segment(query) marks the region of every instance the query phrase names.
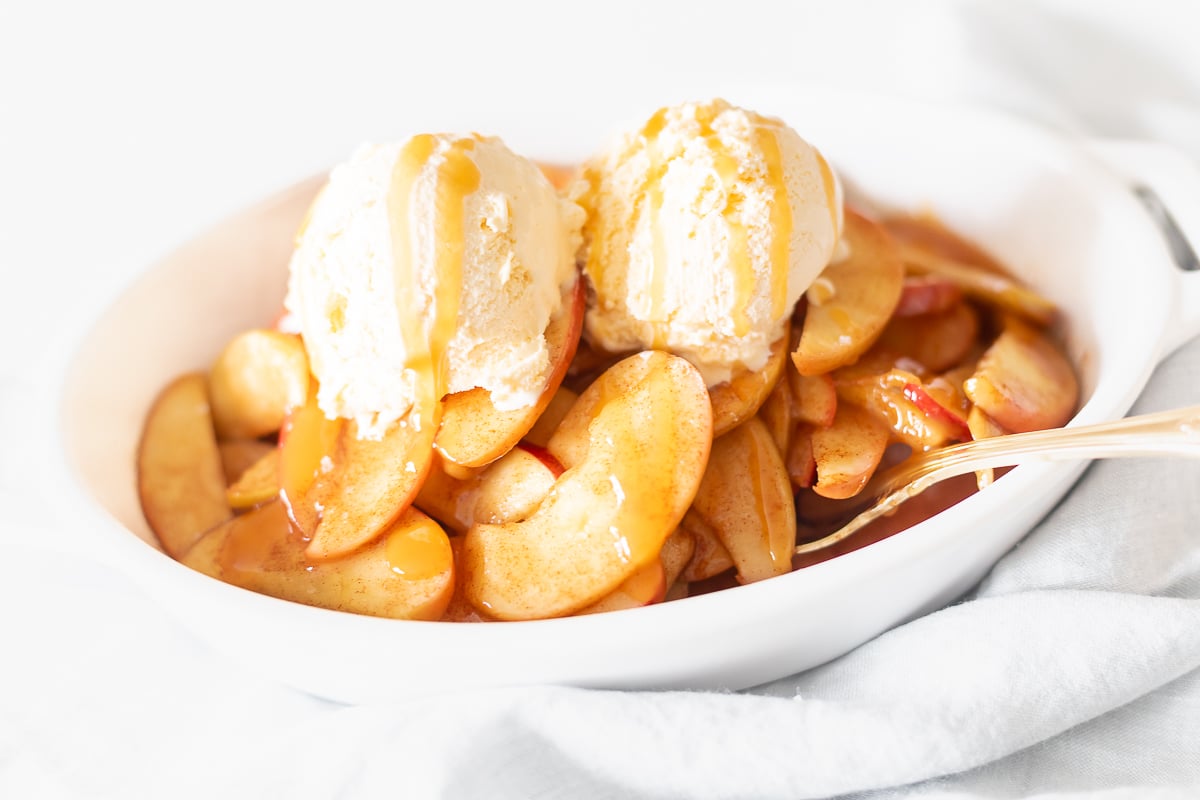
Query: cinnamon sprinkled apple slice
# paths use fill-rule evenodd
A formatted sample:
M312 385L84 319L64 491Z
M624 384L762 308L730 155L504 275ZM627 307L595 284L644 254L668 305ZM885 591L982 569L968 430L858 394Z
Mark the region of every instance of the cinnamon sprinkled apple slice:
M793 362L801 375L818 375L852 362L872 345L884 329L899 301L904 279L904 267L895 244L881 227L847 208L845 215L844 237L850 249L849 258L831 263L820 275L830 290L824 303L808 302L800 339L792 355Z
M647 351L625 359L599 377L580 397L555 434L548 448L567 468L536 512L525 521L498 525L476 524L466 533L461 564L467 599L485 614L509 620L561 616L594 603L651 561L657 560L664 540L676 527L691 502L704 471L712 438L711 404L703 378L688 361L663 352Z
M555 396L578 346L585 310L585 281L577 279L573 288L565 298L563 311L550 322L545 334L549 349L550 369L545 386L537 401L532 406L503 412L496 409L488 391L478 388L449 395L443 401L441 424L435 443L440 454L448 462L467 468L482 467L501 457L529 432Z
M208 530L230 518L232 512L225 498L225 479L214 431L204 374L195 373L182 376L167 386L155 400L147 417L137 454L138 492L147 521L167 553L178 559Z

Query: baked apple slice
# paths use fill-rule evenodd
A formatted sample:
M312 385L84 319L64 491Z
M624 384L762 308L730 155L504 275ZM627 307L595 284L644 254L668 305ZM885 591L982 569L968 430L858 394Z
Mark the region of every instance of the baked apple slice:
M577 279L573 288L564 298L563 311L550 322L545 334L549 350L550 370L545 387L536 402L528 407L503 412L496 409L487 390L477 388L449 395L443 401L441 424L435 443L440 454L447 462L468 468L482 467L504 455L529 432L555 396L577 348L582 327L585 307L585 280Z
M1078 403L1079 387L1073 367L1061 350L1043 333L1014 317L1008 317L1002 332L980 359L975 374L964 382L964 391L975 405L1004 428L1013 432L1022 432L1062 426L1069 420Z
M414 502L416 506L455 532L464 533L475 523L498 523L519 521L527 518L547 496L564 469L548 452L520 442L508 453L478 473L466 479L457 479L447 474L439 464L431 469Z
M566 469L536 513L519 523L473 525L465 536L462 564L467 599L485 614L506 620L561 616L594 603L658 556L664 540L676 527L694 497L705 467L712 439L711 405L703 377L688 361L661 351L648 351L626 358L607 371L582 394L548 445Z
M433 411L421 415L419 406L414 406L405 419L391 426L379 440L361 439L355 422L327 419L315 403L316 392L311 392L309 402L291 413L280 432L280 487L289 516L309 542L306 553L310 559L321 560L343 556L376 538L388 524L410 505L430 469L433 459L432 445L437 428L438 404L432 403Z
M415 509L408 509L372 544L344 558L317 563L305 558L305 542L292 532L282 502L274 501L233 519L209 533L181 560L189 567L240 587L279 598L330 609L391 618L432 620L442 617L454 588L454 562L448 538L433 520Z
M232 508L242 510L264 503L278 496L279 490L279 458L277 449L271 449L245 471L226 491L227 501Z
M661 560L655 559L636 570L614 590L596 602L576 612L579 615L609 612L640 607L662 601L665 596L667 587L665 570Z
M713 528L694 510L689 510L680 526L691 534L694 543L692 555L679 577L683 581L688 583L705 580L714 577L734 568L733 559Z
M215 436L204 374L195 373L182 376L167 386L155 400L147 417L137 452L138 493L145 518L167 554L179 559L207 531L229 519L233 513L226 500L224 471Z
M218 442L218 447L227 484L231 485L239 479L245 471L261 460L263 456L276 450L276 445L267 441L256 439L235 439Z
M975 347L979 331L979 318L974 309L966 303L958 303L945 310L918 315L893 318L885 328L879 340L879 345L888 350L913 359L929 371L940 372L955 366L967 358Z
M710 388L713 417L714 436L719 437L754 415L764 403L780 377L787 360L787 351L790 334L786 329L784 334L772 344L768 360L761 370L740 369L732 376L731 380Z
M524 436L523 441L541 448L546 448L556 429L578 398L579 394L564 386L560 386L533 426Z
M752 419L714 441L707 468L692 507L713 529L736 565L739 581L747 583L790 572L796 534L792 488L785 466L765 425L759 419Z
M883 456L889 442L889 429L871 413L851 403L841 403L832 426L813 429L811 436L812 450L818 479L811 489L826 498L843 499L857 495L867 483Z
M219 355L210 372L210 391L214 421L218 435L223 439L242 438L252 439L277 432L289 411L305 402L309 384L309 366L306 352L299 337L271 330L249 330L233 338Z
M847 208L845 215L844 237L850 248L849 258L831 263L820 276L831 291L823 303L808 303L799 342L792 354L793 363L801 375L818 375L854 361L874 343L888 322L899 301L904 279L904 267L897 248L888 235L881 227Z

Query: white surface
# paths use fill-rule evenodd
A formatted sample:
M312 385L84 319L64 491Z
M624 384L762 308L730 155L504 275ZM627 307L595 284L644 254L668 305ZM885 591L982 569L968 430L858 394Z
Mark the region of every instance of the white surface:
M813 796L890 786L954 774L897 794L973 793L1000 796L1107 790L1111 796L1189 796L1198 791L1200 575L1195 464L1128 461L1097 466L1049 522L1001 563L973 601L902 627L835 663L774 687L783 699L558 691L448 697L415 705L338 709L262 681L197 644L121 576L90 562L39 547L56 538L55 487L45 484L41 427L47 376L67 340L144 265L224 212L343 156L360 140L394 133L394 110L376 101L382 89L431 112L430 127L493 127L532 113L547 122L515 149L552 154L555 143L614 128L599 102L562 101L566 91L662 100L721 93L727 83L814 80L992 102L1092 133L1155 137L1193 148L1200 137L1200 67L1190 39L1198 27L1191 3L1104 4L1057 3L1031 8L994 4L690 5L638 10L639 28L629 31L589 7L531 8L523 20L504 19L513 5L483 5L477 24L457 6L408 18L353 8L321 12L214 4L188 12L118 4L0 10L0 246L7 289L0 297L0 412L7 444L0 459L0 498L6 506L0 699L0 796L154 796L188 785L232 794L472 796ZM1138 411L1197 401L1200 347L1192 343L1159 370ZM520 46L495 35L502 29L529 33Z

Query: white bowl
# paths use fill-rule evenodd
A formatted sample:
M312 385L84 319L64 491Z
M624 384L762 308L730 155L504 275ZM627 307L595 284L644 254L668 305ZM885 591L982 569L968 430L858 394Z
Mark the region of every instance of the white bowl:
M149 269L90 330L63 379L61 398L65 469L78 490L71 497L95 551L120 568L215 648L269 676L322 697L358 702L482 686L548 683L620 688L694 687L743 689L832 659L904 620L947 604L970 588L1070 487L1083 465L1025 465L953 508L889 539L798 572L756 584L625 612L543 621L499 624L459 624L384 620L308 607L245 591L195 573L161 553L142 516L135 491L134 452L143 418L154 395L173 374L208 365L228 336L271 319L279 308L292 235L318 183L310 180L233 217ZM886 208L932 211L953 228L985 246L1065 309L1070 350L1081 371L1085 402L1073 425L1123 416L1164 354L1200 329L1200 275L1179 272L1158 228L1110 164L1116 159L1187 211L1183 223L1200 225L1200 176L1194 164L1154 146L1131 144L1093 147L996 114L852 96L800 93L738 101L783 118L826 153L852 189ZM579 157L597 144L579 141Z

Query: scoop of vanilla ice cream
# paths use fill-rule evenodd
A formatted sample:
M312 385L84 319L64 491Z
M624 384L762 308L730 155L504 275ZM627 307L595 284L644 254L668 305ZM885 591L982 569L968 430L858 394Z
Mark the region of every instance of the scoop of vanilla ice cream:
M361 437L376 438L411 409L423 381L440 374L440 389L450 393L482 386L502 411L532 405L541 392L550 366L544 331L561 308L563 292L573 286L583 213L577 205L560 197L535 164L509 150L499 139L426 134L401 143L363 146L349 161L333 170L296 239L285 306L297 318L319 388L318 404L327 416L356 420ZM445 357L445 373L432 367Z
M612 149L589 162L571 194L588 212L584 233L586 252L585 272L595 294L585 322L589 341L613 352L639 347L665 349L691 360L711 386L729 379L736 368L761 369L800 296L831 260L842 229L842 188L821 155L784 123L715 100L660 109L641 129L623 137Z

